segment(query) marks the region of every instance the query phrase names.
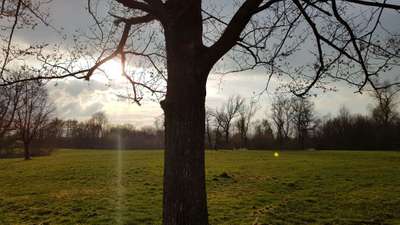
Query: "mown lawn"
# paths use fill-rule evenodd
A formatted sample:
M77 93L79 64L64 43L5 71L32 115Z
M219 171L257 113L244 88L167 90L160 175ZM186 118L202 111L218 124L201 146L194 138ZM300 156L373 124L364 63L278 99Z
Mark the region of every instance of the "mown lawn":
M317 152L281 152L279 157L274 157L271 151L207 151L207 183L210 224L376 224L400 224L400 152L347 152L341 151ZM27 161L19 159L0 159L0 224L161 224L162 180L163 151L124 151L120 152L108 150L60 150L49 157L42 157Z

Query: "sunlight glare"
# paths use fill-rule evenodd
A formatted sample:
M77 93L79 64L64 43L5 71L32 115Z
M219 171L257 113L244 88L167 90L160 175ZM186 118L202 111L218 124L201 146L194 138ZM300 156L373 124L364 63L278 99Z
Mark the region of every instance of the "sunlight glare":
M114 81L115 82L126 81L123 79L125 79L122 75L122 67L120 62L116 60L111 60L107 62L100 67L104 72L106 76L103 74L99 76L94 76L96 80L97 79L102 82Z

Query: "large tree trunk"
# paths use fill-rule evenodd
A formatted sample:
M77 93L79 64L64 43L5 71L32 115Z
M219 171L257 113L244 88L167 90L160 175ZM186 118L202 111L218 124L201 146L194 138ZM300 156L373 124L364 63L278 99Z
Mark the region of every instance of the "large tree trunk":
M205 98L206 92L205 85L205 81L197 80L197 76L193 76L199 71L193 71L193 65L185 65L183 64L178 72L172 76L180 77L173 82L169 82L169 86L176 86L168 91L166 99L162 104L165 114L165 127L166 131L165 138L166 143L165 148L164 181L164 202L163 213L164 225L204 225L208 224L207 202L205 182L204 136L205 134ZM173 79L170 74L169 79Z
M169 93L164 103L166 132L166 140L164 172L164 208L163 213L164 225L208 225L207 200L206 196L205 177L204 140L205 128L204 119L205 115L205 90L202 91L193 89L189 91L191 85L182 82L182 87L177 90L186 90L179 94L175 95Z
M204 59L205 48L202 43L202 37L201 0L194 3L188 3L181 1L181 6L177 5L173 7L179 7L179 14L170 13L178 18L172 17L164 26L166 42L167 56L168 79L166 99L161 104L165 114L165 131L164 187L163 206L163 225L208 225L207 201L205 179L205 144L205 112L206 80L212 65ZM177 8L170 8L171 12L176 12Z

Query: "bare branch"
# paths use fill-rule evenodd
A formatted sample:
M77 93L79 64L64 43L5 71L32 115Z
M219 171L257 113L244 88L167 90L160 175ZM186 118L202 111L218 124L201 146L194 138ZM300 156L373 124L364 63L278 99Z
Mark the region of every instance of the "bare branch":
M210 47L210 52L209 54L215 62L221 57L234 46L235 46L243 30L250 20L253 15L258 12L258 8L263 1L261 0L247 0L239 9L235 14L229 23L224 32L214 45ZM276 2L271 0L270 2Z
M8 62L8 57L9 59L11 45L13 37L15 30L16 27L18 22L19 14L20 9L22 0L19 0L17 4L17 6L14 18L14 22L12 26L11 31L9 35L7 47L4 60L0 72L0 77L3 77L3 74L5 70L5 68Z
M384 3L382 3L374 1L355 0L354 0L343 0L341 1L355 3L361 5L369 6L380 7L391 9L400 10L400 5Z

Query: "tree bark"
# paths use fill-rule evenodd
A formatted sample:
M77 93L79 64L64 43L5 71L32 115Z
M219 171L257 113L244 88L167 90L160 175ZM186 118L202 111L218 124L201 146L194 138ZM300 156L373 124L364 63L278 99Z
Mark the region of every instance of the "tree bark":
M204 225L208 224L207 202L205 180L204 138L205 132L205 84L201 85L195 84L193 77L185 73L183 68L180 76L182 79L172 85L179 87L168 93L166 99L161 103L165 113L165 127L166 131L165 135L166 147L165 145L164 184L163 215L164 225Z
M202 96L190 96L174 98L170 97L164 102L166 121L166 143L164 173L164 225L192 225L196 224L203 225L208 224L208 220L205 181L204 144L204 101Z
M185 3L179 8L181 13L164 24L166 42L168 78L166 98L161 103L165 116L164 188L163 203L163 225L208 225L207 201L205 179L205 103L207 78L212 66L205 58L204 53L206 49L202 43L202 36L201 1L195 3ZM176 12L175 5L171 5L171 12Z

